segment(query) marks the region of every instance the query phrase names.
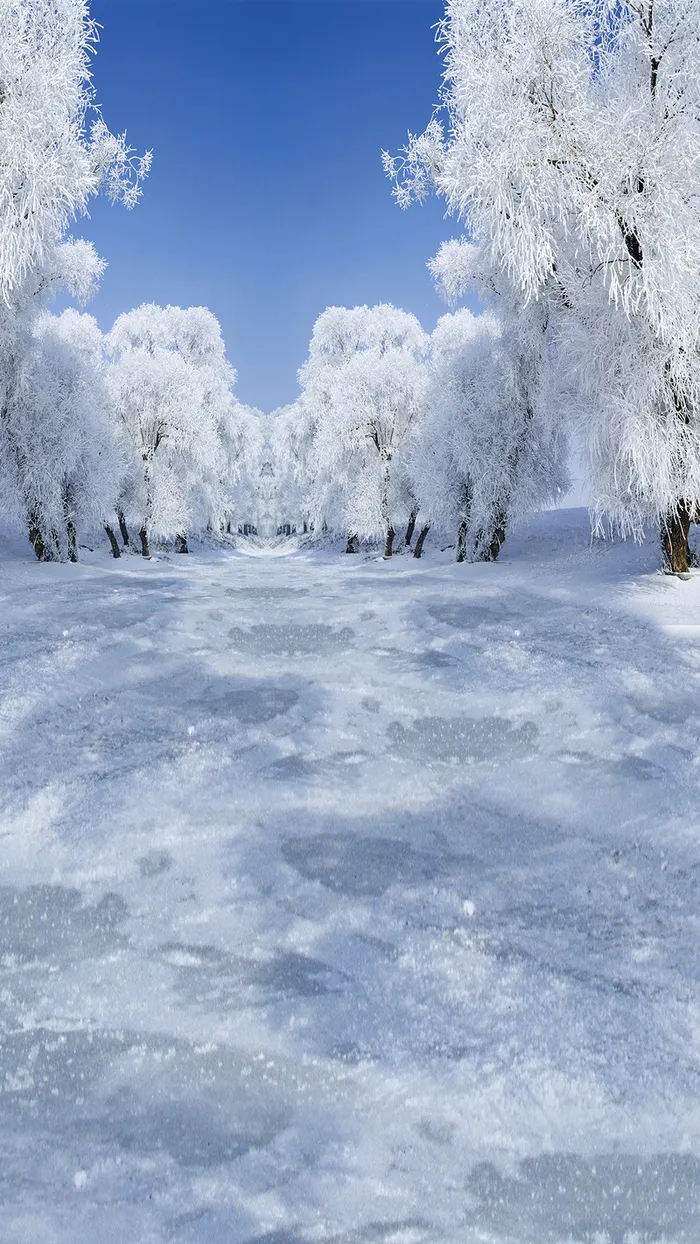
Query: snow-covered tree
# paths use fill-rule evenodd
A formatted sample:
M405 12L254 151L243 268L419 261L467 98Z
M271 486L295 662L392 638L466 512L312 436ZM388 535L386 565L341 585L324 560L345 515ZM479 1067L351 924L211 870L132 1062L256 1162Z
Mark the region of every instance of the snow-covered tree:
M134 161L123 137L111 136L94 104L89 61L96 39L96 27L89 17L87 0L0 0L0 434L3 513L26 520L29 502L22 483L28 478L23 446L16 444L10 423L24 426L31 415L22 404L36 358L32 321L41 311L47 295L62 286L84 301L103 267L90 244L63 241L73 219L86 211L90 198L101 191L131 207L140 195L142 179L148 171L149 156ZM42 443L39 430L31 436L36 447ZM51 541L43 551L50 555Z
M423 405L426 377L425 360L429 340L415 317L385 303L372 308L329 308L320 316L315 325L308 359L300 373L303 403L314 426L309 462L309 510L315 526L325 523L330 530L348 532L350 550L357 536L383 537L386 556L391 555L397 522L408 521L415 506L406 466L407 436Z
M266 418L261 411L235 400L230 404L220 425L220 438L222 449L222 477L223 519L226 531L236 531L239 526L249 524L256 527L266 505L263 482L266 457Z
M301 396L289 411L291 417L286 424L288 435L287 446L297 481L305 480L305 509L309 525L316 531L340 532L346 529L346 499L349 475L360 468L361 462L349 443L325 435L337 418L338 410L335 398L337 374L365 344L364 332L368 307L329 307L318 318L313 328L308 358L299 372ZM357 536L351 530L347 548L354 547Z
M77 559L77 531L93 528L112 512L124 469L124 460L111 416L100 330L93 318L68 309L59 318L43 312L34 322L32 334L23 351L21 373L14 400L0 427L4 450L3 459L12 461L22 509L28 517L32 544L40 559Z
M590 470L598 524L605 517L623 532L640 536L646 521L660 521L667 562L674 571L688 568L688 525L696 517L700 483L700 353L698 346L700 290L700 0L448 0L442 34L445 55L444 104L450 120L447 136L436 119L422 136L410 140L403 162L387 160L402 203L436 188L525 306L541 303L561 336L556 365L580 394L577 411Z
M97 40L97 25L90 19L88 0L0 0L0 297L7 305L30 273L42 268L76 216L86 211L90 198L104 188L113 200L121 199L131 206L140 195L140 184L149 167L149 156L134 161L123 137L111 136L95 106L89 60Z
M541 326L533 315L505 321L490 310L476 317L467 308L443 317L433 331L430 373L425 414L416 427L412 446L411 471L422 510L439 524L457 531L457 559L495 560L512 522L554 500L566 482L566 443L548 395L541 392Z
M309 476L309 463L315 429L315 424L302 400L298 400L271 413L267 441L268 448L270 505L275 531L285 527L307 530L311 522L307 499Z
M107 347L113 361L108 375L116 415L126 429L133 452L130 484L122 498L122 510L138 520L143 556L150 556L149 537L176 538L181 551L186 551L186 533L211 527L218 530L224 520L227 452L230 448L235 373L226 360L219 324L206 308L159 307L149 304L119 316L107 338Z

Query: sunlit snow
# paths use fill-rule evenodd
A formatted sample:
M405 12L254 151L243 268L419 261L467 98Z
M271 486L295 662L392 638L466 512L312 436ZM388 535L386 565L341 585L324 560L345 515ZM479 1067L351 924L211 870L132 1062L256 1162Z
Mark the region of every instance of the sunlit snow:
M76 566L34 563L25 541L3 542L1 635L0 1108L0 1238L4 1244L477 1244L687 1244L697 1241L700 1217L699 782L700 584L657 574L657 548L591 543L584 511L564 511L537 518L507 542L498 563L457 566L433 547L424 560L257 548L114 560L100 548Z

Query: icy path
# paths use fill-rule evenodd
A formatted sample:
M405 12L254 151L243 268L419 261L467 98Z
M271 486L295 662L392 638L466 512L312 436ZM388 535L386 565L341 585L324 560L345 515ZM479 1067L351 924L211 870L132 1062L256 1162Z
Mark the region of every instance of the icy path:
M655 550L588 548L585 516L567 512L540 520L508 547L502 565L458 568L440 558L383 562L304 555L276 559L206 554L144 564L135 556L113 564L101 553L79 567L39 567L17 554L3 558L0 633L0 1239L3 1244L248 1244L400 1244L697 1242L700 1237L700 797L700 586L655 575Z

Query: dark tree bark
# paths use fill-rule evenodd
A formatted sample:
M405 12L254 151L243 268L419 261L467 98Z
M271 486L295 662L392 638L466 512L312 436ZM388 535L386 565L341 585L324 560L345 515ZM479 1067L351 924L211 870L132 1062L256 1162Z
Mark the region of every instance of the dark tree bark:
M43 561L47 560L44 539L39 525L37 516L35 512L31 511L28 516L28 528L29 540L39 561Z
M43 562L58 561L62 560L60 543L58 533L53 529L47 536L42 528L37 511L32 508L27 517L29 539L38 560Z
M467 551L468 519L464 518L460 524L457 537L456 554L456 562L461 563L465 562Z
M387 532L384 555L384 559L388 559L392 556L393 550L393 545L395 534L393 527L389 527Z
M128 547L130 542L128 529L125 518L124 512L121 509L117 509L117 514L120 531L124 547Z
M463 563L467 556L469 531L471 523L472 503L472 490L471 481L468 476L463 482L461 488L461 503L460 507L462 516L457 535L456 550L456 562Z
M175 541L175 551L180 554L188 554L189 550L186 535L177 534Z
M677 510L667 515L661 526L661 542L667 569L674 573L688 573L692 562L689 546L690 526L695 517L695 507L691 510L685 502L678 505Z
M417 518L417 511L415 509L411 511L405 537L405 546L410 547L415 530Z
M359 541L358 536L354 533L349 533L348 536L345 552L347 554L355 554L359 553Z
M151 556L150 551L148 533L145 525L140 528L139 534L141 543L141 551L144 558L150 559Z
M114 533L110 526L105 522L104 528L110 542L112 554L114 558L119 558L121 555L118 542Z
M77 535L74 520L74 504L73 487L69 481L65 481L62 488L62 499L68 557L72 563L77 563L78 557ZM56 542L60 549L60 542Z
M479 561L496 561L506 537L505 522L503 515L498 515L490 532L481 532L477 543L477 556Z
M68 550L68 554L69 560L73 563L78 563L77 536L75 526L71 518L66 519L66 526Z
M497 559L506 537L506 514L505 509L498 507L487 526L479 528L474 541L474 560L489 562Z
M422 554L424 543L430 529L430 524L426 524L421 530L417 539L413 554L414 558L420 558Z

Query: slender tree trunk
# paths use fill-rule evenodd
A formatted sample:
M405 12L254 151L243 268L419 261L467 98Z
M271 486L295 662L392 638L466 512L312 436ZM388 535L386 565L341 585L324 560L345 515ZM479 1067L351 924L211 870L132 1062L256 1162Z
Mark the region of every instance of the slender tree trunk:
M417 518L417 510L413 509L410 514L405 537L405 546L410 547L414 534Z
M417 539L413 554L414 558L420 558L422 554L424 543L430 529L430 524L426 524L421 530Z
M359 553L359 542L357 534L349 532L345 552L347 554L355 554Z
M47 560L45 542L41 530L36 512L32 510L28 516L28 528L29 540L39 561L43 561Z
M393 544L395 536L395 530L389 515L390 473L391 454L380 450L383 463L383 476L380 500L381 512L384 520L386 535L384 558L387 559L391 557L393 552Z
M689 539L690 527L693 520L695 507L691 510L684 501L678 506L676 511L669 513L662 522L661 529L661 542L667 569L675 573L685 573L689 571L691 564L691 557L689 547Z
M472 502L472 489L470 480L468 476L464 481L461 489L462 497L461 513L462 517L457 534L456 555L456 563L462 563L466 560L467 554L469 529L471 524Z
M496 561L506 537L504 517L500 514L495 520L489 536L486 532L480 533L480 537L477 542L478 554L478 559L482 561Z
M77 536L75 526L71 518L67 518L66 523L68 554L69 560L73 563L78 563Z
M496 561L506 537L505 521L503 520L498 523L494 529L489 549L489 560Z
M189 552L186 534L177 534L175 541L175 551L180 554L188 554Z
M139 534L141 543L142 556L147 559L151 558L148 529L152 521L154 508L153 501L153 494L151 486L152 470L152 459L157 449L159 437L157 437L155 448L143 456L144 466L144 477L146 500L145 510Z
M41 526L38 513L35 509L31 509L27 517L29 539L38 560L44 562L63 561L58 532L53 529L47 536Z
M124 547L128 547L130 543L129 533L124 513L121 509L117 509L117 514L120 531Z
M78 557L77 535L73 516L74 512L73 491L70 481L66 481L62 488L62 501L65 526L68 557L72 563L77 563Z
M120 557L121 555L118 542L112 529L105 521L104 528L110 542L112 554L115 559Z
M488 526L479 528L474 544L475 560L487 562L491 562L497 559L506 537L506 510L498 507Z
M458 530L456 552L456 559L457 563L462 563L465 561L467 552L467 541L469 522L467 518L463 518Z

